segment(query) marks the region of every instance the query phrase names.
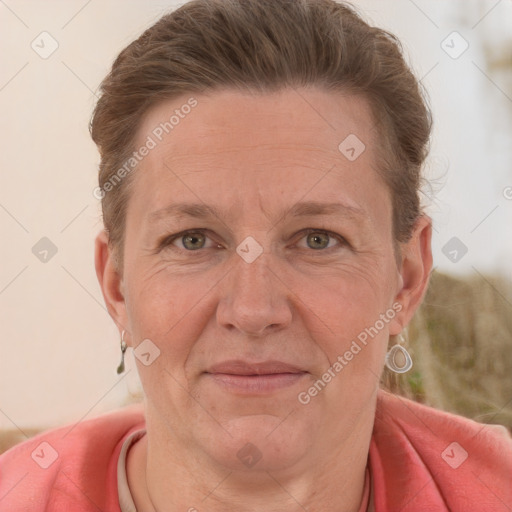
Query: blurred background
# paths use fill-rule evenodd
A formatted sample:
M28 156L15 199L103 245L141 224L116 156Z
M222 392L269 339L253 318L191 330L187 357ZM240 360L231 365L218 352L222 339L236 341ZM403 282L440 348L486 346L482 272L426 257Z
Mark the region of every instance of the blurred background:
M139 398L139 384L131 351L127 351L127 371L120 377L115 371L120 359L118 333L105 308L94 270L93 241L102 226L98 199L94 198L99 157L87 131L99 84L119 52L164 13L184 3L171 1L65 0L0 0L1 67L0 86L2 169L0 176L0 231L2 235L0 281L0 451L39 430L92 417ZM500 423L512 429L512 128L512 0L356 0L352 2L370 23L390 30L400 38L411 67L428 91L435 122L431 153L425 169L424 205L433 219L434 272L427 297L409 329L409 346L415 363L412 371L402 376L391 375L384 384L397 393L487 423Z

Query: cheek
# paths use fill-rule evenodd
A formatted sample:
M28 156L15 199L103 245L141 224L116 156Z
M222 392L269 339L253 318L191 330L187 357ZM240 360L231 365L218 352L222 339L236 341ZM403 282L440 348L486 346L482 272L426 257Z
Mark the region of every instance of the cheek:
M307 276L297 276L298 292L302 299L326 326L332 329L332 335L336 336L342 333L349 337L354 337L364 328L374 324L381 314L391 307L393 295L393 284L389 279L391 272L383 266L379 266L373 261L373 269L367 269L354 265L348 265L323 275Z
M389 323L396 313L392 306L392 297L383 279L376 281L359 272L339 273L336 279L314 282L304 281L304 298L309 306L309 313L305 312L303 316L308 323L306 327L322 355L322 362L298 397L299 403L306 406L304 410L306 414L324 416L327 409L336 429L343 429L348 423L354 423L370 402L378 389L387 345Z
M373 261L374 269L371 273L359 267L348 267L323 277L317 275L314 279L301 276L300 295L302 304L299 314L306 323L305 327L316 344L323 353L324 366L315 377L321 378L323 373L337 361L343 365L343 371L335 374L344 376L335 380L339 382L345 381L344 385L359 386L363 380L372 385L380 373L385 352L387 348L389 325L397 313L393 308L394 284L390 276L394 276L392 263L379 266Z
M188 355L196 339L200 336L203 326L198 322L198 318L207 319L201 299L205 294L207 290L204 279L173 275L169 271L164 269L149 276L139 272L139 278L133 279L128 288L127 301L127 310L135 342L139 343L145 339L149 339L159 348L161 357L159 362L171 371L175 371L177 367L182 366Z

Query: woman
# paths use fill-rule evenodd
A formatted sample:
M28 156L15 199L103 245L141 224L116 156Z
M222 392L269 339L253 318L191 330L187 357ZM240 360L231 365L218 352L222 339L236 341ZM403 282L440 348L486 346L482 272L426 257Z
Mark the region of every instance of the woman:
M105 228L96 239L96 268L106 305L121 334L121 351L133 347L145 396L144 409L135 406L48 432L13 448L0 458L0 510L149 511L342 511L511 510L512 440L504 427L481 424L394 396L378 389L383 371L405 372L412 365L401 337L424 295L432 265L430 220L419 206L420 170L427 153L431 116L418 84L402 57L399 43L391 34L366 24L350 6L329 0L195 0L164 17L120 53L105 80L90 128L101 155L99 186Z

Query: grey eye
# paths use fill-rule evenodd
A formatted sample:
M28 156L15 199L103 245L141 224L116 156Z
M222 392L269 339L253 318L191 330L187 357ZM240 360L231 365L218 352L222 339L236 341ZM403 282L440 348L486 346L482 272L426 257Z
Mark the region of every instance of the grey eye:
M190 233L183 236L181 238L183 245L186 249L193 250L200 249L204 247L206 236L202 233L196 232L198 233Z
M313 249L324 249L329 245L330 237L327 233L316 232L314 233L308 233L307 238L308 246Z

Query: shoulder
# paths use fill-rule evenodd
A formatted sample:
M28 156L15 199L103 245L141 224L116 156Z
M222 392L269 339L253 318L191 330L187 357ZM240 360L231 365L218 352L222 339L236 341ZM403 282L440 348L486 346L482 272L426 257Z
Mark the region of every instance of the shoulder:
M85 419L65 426L49 430L15 446L0 456L0 509L15 512L29 509L35 511L43 510L56 511L71 509L75 511L104 510L119 510L117 498L117 461L123 441L131 432L145 427L143 409L142 405L133 405L89 419Z
M386 501L391 508L399 503L403 510L428 510L430 506L438 510L473 510L478 501L478 511L502 510L512 506L512 437L504 426L482 424L455 414L444 412L383 391L379 391L370 454L373 469L380 474L381 499Z

